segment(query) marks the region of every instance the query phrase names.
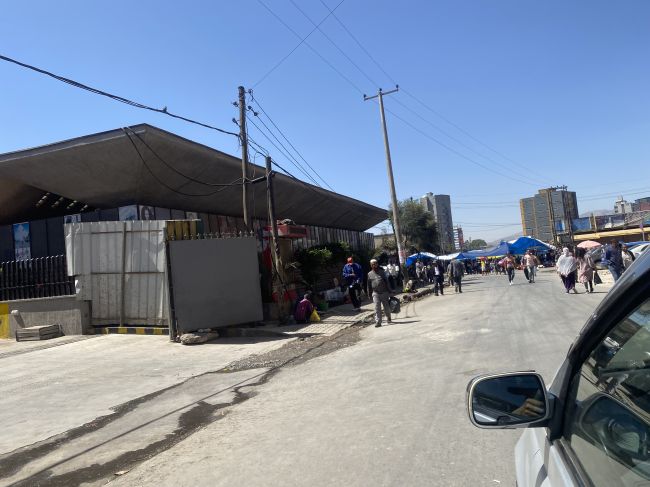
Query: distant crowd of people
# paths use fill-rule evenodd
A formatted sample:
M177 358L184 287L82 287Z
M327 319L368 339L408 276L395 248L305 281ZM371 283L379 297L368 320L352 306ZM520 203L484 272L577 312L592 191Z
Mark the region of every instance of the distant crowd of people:
M450 260L432 259L426 261L418 260L406 268L405 276L396 260L390 260L385 267L380 266L376 259L370 260L370 270L366 275L361 265L355 262L353 257L349 257L342 270L342 283L341 288L345 290L355 311L360 311L363 293L374 302L375 327L381 327L384 318L391 323L391 295L398 291L411 292L422 286L431 285L435 296L444 295L445 285L453 286L455 293L462 293L463 278L466 274L495 275L506 275L510 286L512 286L518 269L523 271L526 280L531 284L535 283L538 267L553 265L553 252L545 252L542 259L531 248L520 258L509 253L503 258L468 260L454 259ZM555 268L567 293L577 293L576 284L583 284L586 293L594 293L594 285L602 282L592 255L583 248L577 247L573 250L565 246L555 264ZM634 256L625 245L613 240L604 249L601 262L610 272L615 282L634 261ZM312 294L308 292L296 306L294 314L296 322L303 323L310 321L315 311Z

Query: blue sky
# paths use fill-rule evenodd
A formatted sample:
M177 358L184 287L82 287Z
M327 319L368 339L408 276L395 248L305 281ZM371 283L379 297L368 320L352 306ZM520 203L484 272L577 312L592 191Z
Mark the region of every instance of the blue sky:
M381 66L375 64L331 15L319 26L358 68L317 30L260 83L261 79L300 42L263 4L304 38L314 27L296 5L318 24L329 12L320 0L266 0L165 2L147 0L136 2L29 1L4 3L0 24L0 53L110 92L231 130L238 84L252 89L262 106L302 155L335 190L385 208L390 200L377 104L363 101L362 93L374 94L379 86L388 91L396 80L404 90L385 99L398 198L417 197L429 191L451 195L454 221L464 226L466 236L491 240L520 231L518 199L551 184L564 184L577 191L580 211L613 207L616 192L633 199L650 193L650 2L643 0L610 1L592 0L503 0L387 1L323 0L348 29ZM146 122L230 153L238 153L236 139L87 93L5 62L0 62L0 153L142 122ZM299 171L252 126L249 132L286 168L300 177Z

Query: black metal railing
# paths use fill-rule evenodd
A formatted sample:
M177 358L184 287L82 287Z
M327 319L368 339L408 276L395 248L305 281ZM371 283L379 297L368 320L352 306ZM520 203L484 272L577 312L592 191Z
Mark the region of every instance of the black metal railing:
M67 276L66 255L58 255L49 257L37 258L18 261L0 262L0 297L2 301L70 295L75 293L73 277Z

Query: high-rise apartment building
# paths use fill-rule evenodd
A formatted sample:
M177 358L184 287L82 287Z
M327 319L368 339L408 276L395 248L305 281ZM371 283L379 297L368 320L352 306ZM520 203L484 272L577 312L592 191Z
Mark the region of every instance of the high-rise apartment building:
M464 240L463 232L462 228L463 227L457 226L453 228L454 236L454 240L455 250L458 251L462 251L465 243Z
M531 236L543 241L552 243L557 241L556 236L570 235L572 231L571 223L573 219L578 218L578 211L576 193L571 191L567 191L566 187L554 188L540 189L537 194L532 197L520 199L520 206L523 235Z
M454 241L454 234L451 209L450 195L435 195L432 193L427 193L419 200L425 209L433 214L435 220L438 233L439 245L442 252L449 252L455 248Z

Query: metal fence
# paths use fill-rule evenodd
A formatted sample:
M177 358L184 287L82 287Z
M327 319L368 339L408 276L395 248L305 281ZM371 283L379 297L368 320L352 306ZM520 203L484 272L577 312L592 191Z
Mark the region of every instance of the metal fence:
M0 262L0 300L3 301L69 295L75 295L74 278L67 275L66 255L58 255L49 257L37 258L18 261Z

